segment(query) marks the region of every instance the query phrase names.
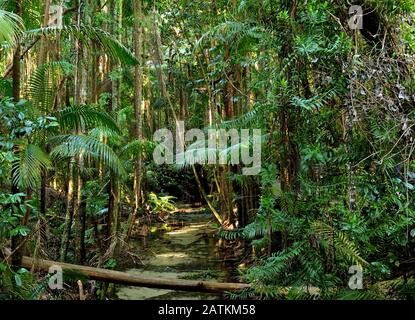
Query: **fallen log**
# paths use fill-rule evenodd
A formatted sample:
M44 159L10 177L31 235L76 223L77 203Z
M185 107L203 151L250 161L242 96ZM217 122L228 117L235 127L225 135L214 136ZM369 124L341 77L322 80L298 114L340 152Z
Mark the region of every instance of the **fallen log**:
M132 286L138 286L152 288L199 292L222 293L226 291L236 291L250 288L250 284L238 283L224 283L208 281L189 280L179 279L171 279L152 277L146 277L133 275L123 272L99 268L90 267L40 259L35 259L25 256L22 260L22 267L30 270L34 266L35 270L49 272L49 268L52 266L60 266L64 272L68 271L88 277L89 279L104 282L114 283Z

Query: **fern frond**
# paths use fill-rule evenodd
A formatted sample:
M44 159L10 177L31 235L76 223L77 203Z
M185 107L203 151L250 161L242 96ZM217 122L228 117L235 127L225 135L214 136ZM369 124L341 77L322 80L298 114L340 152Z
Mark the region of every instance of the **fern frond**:
M297 242L292 246L286 249L275 254L268 258L262 263L249 269L246 276L250 283L275 283L278 278L285 272L289 263L295 258L302 254L304 250L304 242Z
M230 240L235 240L241 237L242 235L242 230L229 230L219 229L218 234L219 237L223 239Z
M329 241L334 244L336 250L355 263L362 266L368 266L369 264L366 260L362 258L358 249L355 243L350 240L347 235L342 232L336 230L331 226L320 221L316 221L311 224L311 227L317 235L325 241Z

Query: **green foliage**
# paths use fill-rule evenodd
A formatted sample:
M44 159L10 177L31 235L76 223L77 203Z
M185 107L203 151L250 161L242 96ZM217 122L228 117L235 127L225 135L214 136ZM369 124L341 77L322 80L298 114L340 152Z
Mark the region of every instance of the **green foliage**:
M54 146L53 150L51 152L52 159L57 159L72 158L80 154L83 154L95 159L104 161L102 162L115 173L121 176L125 175L125 171L116 153L107 145L98 139L84 135L58 135L50 138L49 142Z
M31 38L42 35L50 38L54 38L59 34L63 37L75 37L82 41L84 46L88 47L92 42L97 45L113 58L127 65L134 65L138 63L136 57L121 43L112 35L101 29L92 26L84 25L78 26L70 25L66 25L61 28L54 26L36 29L28 30L24 33L25 36Z
M200 280L204 281L213 279L217 278L217 272L214 270L208 269L199 272L195 272L183 275L184 276L180 276L181 279L196 280Z
M83 105L81 106L69 106L54 113L59 123L60 127L62 131L70 131L83 132L87 129L92 128L104 128L118 134L121 132L118 126L112 117L105 112L97 109L92 106Z
M151 192L148 196L148 201L149 209L150 213L156 215L161 216L165 216L173 213L177 210L176 209L174 202L175 197L171 196L156 195L155 193Z
M65 61L54 61L41 65L31 76L29 82L29 92L33 104L39 111L48 112L53 109L56 97L57 91L60 85L58 82L59 77L66 77L72 74L73 70L73 65Z
M0 263L0 288L4 289L0 291L0 300L7 299L35 300L39 299L39 297L47 288L49 277L46 277L38 282L29 271L23 268L19 269L16 271L12 270L7 264Z
M32 202L23 194L0 193L0 245L6 245L12 235L26 236L34 225L21 226L22 214L29 208L38 211L40 177L49 169L49 181L64 195L69 179L73 177L76 200L88 216L85 235L90 263L100 262L108 233L118 241L117 228L132 210L137 172L137 159L141 159L140 186L146 202L139 213L149 212L162 218L176 211L173 200L200 201L187 155L196 153L203 157L212 152L204 141L183 153L186 162L178 166L157 165L151 160L156 143L150 140L155 130L165 127L172 130L176 118L186 120L186 128L262 129L261 173L254 177L243 176L239 164L224 172L221 166L198 166L202 187L215 206L222 207L223 226L219 227L218 235L234 244L240 240L252 249L240 278L252 284L251 289L229 294L231 298L307 299L413 299L415 290L412 269L415 235L414 89L413 55L415 48L415 33L413 25L414 0L367 0L364 6L371 11L364 15L371 22L362 30L349 30L347 5L340 1L263 1L251 0L229 1L155 1L154 6L144 2L140 26L145 35L139 45L143 50L142 63L137 70L138 59L123 43L134 43L132 1L111 2L105 10L98 10L97 1L83 2L80 26L71 25L78 15L78 10L65 12L62 28L52 26L41 29L43 2L23 0L22 19L10 13L13 4L0 11L0 44L5 50L19 40L23 50L20 95L28 100L15 101L7 97L0 97L0 177L8 191L12 182L33 194ZM36 289L26 274L13 272L2 262L0 270L2 284L8 283L8 297L29 297L15 289L29 285L37 295L43 290L41 285ZM32 71L31 67L39 49L38 41L59 42L59 53L49 52L45 64ZM352 291L348 286L350 265L361 265L364 271L363 290ZM69 255L77 257L80 214L65 226L73 233L68 239ZM47 228L48 249L54 254L53 245L65 227L58 219ZM134 99L142 86L142 139L136 139L137 120ZM77 85L87 90L87 105L70 106ZM0 72L10 74L11 51L1 50ZM12 96L13 79L2 79L0 83L2 93ZM251 148L250 144L236 144L221 151L220 155L227 157L240 148ZM56 218L61 211L60 200L45 215ZM42 251L43 238L39 236L31 245ZM106 268L117 268L117 259L109 258ZM213 273L209 270L193 277L209 278ZM232 209L237 221L229 228ZM74 170L70 178L67 170L70 161ZM226 208L225 201L235 205L235 209ZM79 195L77 183L82 181Z
M42 172L44 172L51 166L51 162L48 156L41 148L33 144L25 145L18 155L19 159L13 165L13 182L17 185L22 189L30 188L31 189L35 189L40 181Z
M24 25L22 19L18 16L10 12L0 9L0 46L4 41L8 44L13 44L17 42L20 36L24 29Z
M368 262L363 259L360 254L359 251L354 243L348 239L348 237L342 232L334 230L332 227L320 221L314 221L311 226L316 235L323 238L324 244L326 246L330 244L334 244L335 248L342 254L347 258L350 258L351 262L355 263L362 266L368 266Z
M10 141L26 136L31 135L34 130L34 126L37 124L32 120L33 115L32 110L29 110L27 100L21 100L15 103L12 98L8 98L6 97L0 101L0 120L2 124L7 131L2 134L1 138L4 139L6 138Z
M153 141L145 140L133 140L125 145L125 146L121 148L120 155L122 157L130 158L128 157L137 158L139 155L143 158L148 158L153 155L152 154L157 144Z
M260 283L271 283L276 281L278 277L282 277L288 273L287 270L294 259L304 252L304 244L298 242L296 245L289 248L283 251L277 253L268 258L258 266L250 268L246 275L248 281L255 284Z
M23 193L10 194L0 193L0 243L11 236L21 235L22 236L26 236L28 233L28 228L20 225L20 220L27 207L29 204L23 198L27 195Z

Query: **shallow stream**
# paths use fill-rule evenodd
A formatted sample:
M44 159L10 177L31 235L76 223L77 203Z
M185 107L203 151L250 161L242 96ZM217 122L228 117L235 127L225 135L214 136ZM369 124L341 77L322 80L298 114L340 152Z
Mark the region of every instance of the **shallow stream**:
M151 233L147 239L147 247L143 254L140 250L140 258L142 258L143 267L125 270L129 273L144 276L172 278L186 278L223 282L230 281L232 267L220 258L219 240L216 236L211 215L191 211L186 213L177 213L169 222L179 226L170 231L157 232ZM119 286L117 293L118 299L129 300L158 299L174 300L185 299L219 299L224 297L219 294L187 292L171 290L124 286ZM142 240L136 239L134 244L138 248L143 247Z

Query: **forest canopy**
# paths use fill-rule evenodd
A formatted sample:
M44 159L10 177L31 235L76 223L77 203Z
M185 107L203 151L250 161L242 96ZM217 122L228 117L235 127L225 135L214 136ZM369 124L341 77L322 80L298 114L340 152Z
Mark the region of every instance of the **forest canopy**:
M140 276L148 277L143 265L151 265L156 275L169 269L179 272L196 269L177 280L177 288L192 288L192 279L207 281L204 291L222 291L222 297L234 299L415 299L415 77L415 2L411 0L370 0L354 1L332 0L173 0L0 0L0 299L120 299L119 286L84 271L83 267L123 271L138 268ZM35 262L47 260L79 266L78 272L65 273L63 290L54 290L45 264ZM152 280L153 288L166 288L162 280Z

